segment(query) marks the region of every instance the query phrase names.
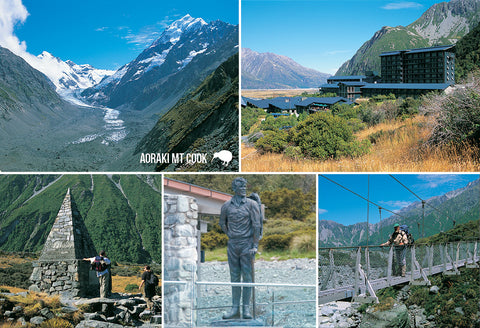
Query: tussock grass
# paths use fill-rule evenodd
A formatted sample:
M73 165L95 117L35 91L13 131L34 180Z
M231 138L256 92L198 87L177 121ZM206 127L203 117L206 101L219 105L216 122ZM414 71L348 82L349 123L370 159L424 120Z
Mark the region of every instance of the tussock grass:
M429 137L431 131L429 117L417 116L411 119L382 123L359 132L355 136L360 140L366 139L369 135L383 131L391 131L378 138L372 147L370 153L357 158L344 158L337 160L331 160L322 161L309 159L297 160L290 159L280 154L269 153L261 155L253 148L242 144L241 154L242 160L241 165L242 171L249 172L389 172L451 172L480 171L480 162L478 156L480 149L465 144L457 147L430 147L422 146L423 142Z
M266 251L260 250L260 252L256 254L256 260L272 261L275 260L285 260L299 258L303 258L316 259L316 251L314 250L305 252L297 250L277 251ZM212 250L207 250L205 253L206 261L227 261L227 247L222 247Z

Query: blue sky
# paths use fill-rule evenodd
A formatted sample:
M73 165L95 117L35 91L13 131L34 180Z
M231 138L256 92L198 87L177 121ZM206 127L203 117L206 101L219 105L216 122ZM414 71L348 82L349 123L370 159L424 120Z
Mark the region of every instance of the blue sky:
M37 55L45 50L64 60L70 59L78 64L88 63L98 68L115 69L132 60L159 35L169 23L188 14L195 18L200 17L207 22L218 19L233 24L238 24L238 0L169 1L157 0L93 0L71 1L47 0L43 1L33 0L23 0L22 2L29 14L24 23L17 22L13 32L19 40L26 42L28 52ZM0 0L15 3L21 0Z
M367 198L368 190L368 180L370 176L370 200L384 208L394 211L402 208L418 200L418 199L387 174L324 174L330 179ZM367 202L359 197L322 177L318 176L318 204L320 220L331 220L346 225L353 224L359 222L365 222L367 217ZM470 182L479 178L479 174L391 174L397 179L420 197L425 200L465 186ZM370 205L369 222L374 223L379 222L380 217L378 207ZM392 214L382 210L382 220L392 215Z
M325 73L334 74L341 64L352 57L365 41L369 40L377 30L384 26L405 26L415 21L432 5L443 1L430 0L412 1L369 0L242 0L242 46L258 52L270 52L290 57L302 65L308 67L313 68Z

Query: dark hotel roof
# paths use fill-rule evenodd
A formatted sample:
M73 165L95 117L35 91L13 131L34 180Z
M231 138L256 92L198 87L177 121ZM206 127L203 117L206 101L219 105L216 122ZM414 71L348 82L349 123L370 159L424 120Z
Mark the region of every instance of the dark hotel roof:
M367 77L363 75L353 75L351 76L332 76L327 79L327 81L331 80L332 81L340 81L351 80L364 79Z
M437 46L425 48L420 48L404 50L397 51L383 52L379 56L384 56L397 55L402 53L406 54L419 53L437 51L443 51L448 50L455 47L454 45L447 45L443 46Z
M405 89L409 89L430 90L443 90L447 88L451 84L441 83L372 83L364 86L360 89L400 89L398 90Z
M310 97L306 99L297 104L297 106L305 107L310 105L314 103L329 105L332 105L337 103L338 102L344 102L347 104L352 104L354 103L345 98L341 97Z

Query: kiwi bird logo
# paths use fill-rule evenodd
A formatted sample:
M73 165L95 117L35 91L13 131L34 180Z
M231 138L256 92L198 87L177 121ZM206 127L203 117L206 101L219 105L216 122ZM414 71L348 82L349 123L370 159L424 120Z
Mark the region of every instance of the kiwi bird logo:
M229 164L233 157L232 153L230 151L226 150L223 150L219 152L215 152L213 156L212 161L216 158L219 158L222 162L223 165L226 166Z

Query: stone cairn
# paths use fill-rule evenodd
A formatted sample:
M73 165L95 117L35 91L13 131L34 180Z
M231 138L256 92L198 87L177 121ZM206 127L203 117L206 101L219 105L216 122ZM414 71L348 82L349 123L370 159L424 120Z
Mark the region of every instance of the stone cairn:
M97 255L93 243L81 216L70 193L70 189L68 189L55 221L45 243L39 260L34 262L34 268L30 279L33 283L28 289L32 291L43 292L50 294L61 294L62 296L71 297L93 295L96 291L98 294L98 280L95 275L95 271L90 271L90 266L88 262L82 261L83 257L91 257Z
M178 281L187 282L187 284L164 284L164 318L166 325L178 327L188 327L191 321L195 321L194 316L192 319L193 282L197 280L197 262L198 256L197 252L198 212L198 206L195 199L191 197L180 195L173 195L165 194L164 200L164 281Z

